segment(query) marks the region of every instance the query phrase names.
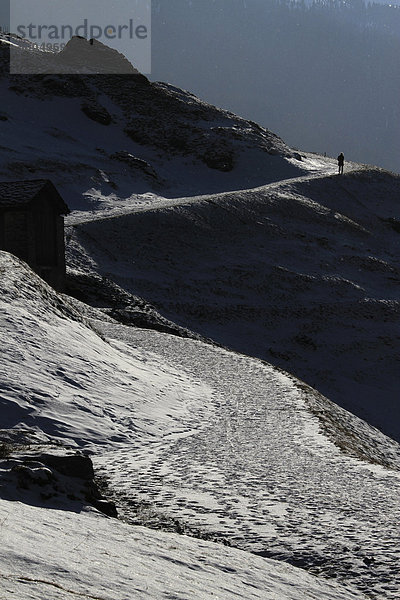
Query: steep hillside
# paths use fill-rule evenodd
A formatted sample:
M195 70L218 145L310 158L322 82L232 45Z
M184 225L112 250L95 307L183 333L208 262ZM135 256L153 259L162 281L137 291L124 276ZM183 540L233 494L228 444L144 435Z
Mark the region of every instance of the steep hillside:
M0 92L2 100L0 111L1 146L0 151L0 178L5 179L49 177L60 190L71 208L90 210L98 208L105 196L111 201L125 200L138 193L157 193L168 197L188 193L201 193L248 187L279 179L283 172L298 175L303 171L300 159L291 167L284 158L298 156L277 136L253 123L201 101L190 93L162 83L151 83L141 74L121 75L72 74L12 75L8 73L8 42L0 39ZM90 47L89 42L80 39L81 44Z
M360 167L341 176L326 175L335 168L328 159L314 157L309 164L317 169L308 176L279 182L251 190L176 200L172 203L156 202L132 207L130 214L78 223L84 218L71 216L68 246L69 264L79 269L96 270L111 277L123 287L148 299L168 318L241 352L268 360L301 378L339 404L370 422L395 439L400 440L400 411L398 401L400 290L400 216L398 206L399 177L378 169Z

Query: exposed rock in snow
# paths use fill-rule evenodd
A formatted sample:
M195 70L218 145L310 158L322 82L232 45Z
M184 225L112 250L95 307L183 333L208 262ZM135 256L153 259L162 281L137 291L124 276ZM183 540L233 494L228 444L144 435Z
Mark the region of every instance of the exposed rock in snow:
M137 170L141 170L146 175L152 178L157 179L157 173L149 163L141 159L136 157L129 153L125 151L120 151L112 154L109 158L120 161L126 164L131 168Z
M100 318L103 319L104 314L108 315L113 321L142 328L156 330L174 335L207 341L201 335L179 326L160 315L155 308L144 300L127 292L105 277L100 277L94 273L89 273L69 271L67 279L67 292L78 300L87 303L79 305L79 310L85 314L94 318L98 318L95 312L90 311L90 306L101 309L102 313Z
M106 109L98 103L93 103L83 102L81 108L85 115L92 120L104 125L108 125L112 122L112 118Z

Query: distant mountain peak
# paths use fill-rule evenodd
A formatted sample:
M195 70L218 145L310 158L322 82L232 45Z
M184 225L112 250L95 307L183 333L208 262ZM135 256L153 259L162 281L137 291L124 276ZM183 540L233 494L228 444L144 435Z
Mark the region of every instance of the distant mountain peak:
M7 59L13 73L18 74L29 74L33 75L42 73L65 74L131 74L139 74L139 72L122 53L94 39L89 40L80 36L73 36L60 52L50 51L36 46L29 40L22 38L15 34L0 34L0 45L2 57Z
M58 63L76 66L81 69L84 68L91 72L102 74L137 74L138 72L124 55L95 39L88 40L80 36L74 36L69 41L63 50L58 54L56 59Z

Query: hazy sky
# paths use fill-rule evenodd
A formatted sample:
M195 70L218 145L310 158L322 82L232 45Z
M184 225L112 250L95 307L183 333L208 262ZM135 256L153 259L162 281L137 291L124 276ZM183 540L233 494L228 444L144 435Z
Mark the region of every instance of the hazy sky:
M337 5L337 10L315 10L310 14L279 6L271 0L153 0L152 39L152 79L166 81L194 92L205 100L256 121L279 135L290 144L301 149L326 153L336 156L341 151L354 160L379 165L400 172L400 71L398 67L400 52L400 10L363 16L360 3L354 1L353 8L345 11ZM379 20L379 28L373 31L371 18ZM390 27L397 33L389 35Z
M318 10L309 15L285 7L277 9L273 0L88 0L12 0L11 20L15 24L70 25L75 28L85 23L102 28L101 41L119 50L140 70L154 80L162 80L190 90L205 100L256 121L272 130L293 146L335 155L341 151L355 160L373 163L400 172L400 75L398 64L400 53L400 9L392 9L369 14L370 22L366 23L357 0L349 0L346 7L353 6L352 10ZM144 40L128 34L126 26L131 23L147 25L148 36ZM6 15L8 3L0 0L0 24ZM112 26L111 34L121 28L120 35L106 37L106 26ZM370 28L379 22L379 29L372 33ZM396 37L387 33L392 29L398 32ZM82 28L78 33L87 35Z

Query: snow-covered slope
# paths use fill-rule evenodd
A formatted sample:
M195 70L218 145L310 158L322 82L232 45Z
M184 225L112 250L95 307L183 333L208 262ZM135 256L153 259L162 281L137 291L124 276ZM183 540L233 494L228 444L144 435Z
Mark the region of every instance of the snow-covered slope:
M2 519L2 554L0 580L0 592L4 598L15 598L19 600L67 600L79 598L102 600L165 600L173 598L177 600L209 600L217 598L228 600L362 600L365 596L350 591L337 584L320 581L305 572L285 564L263 559L238 550L181 536L155 532L139 527L134 528L85 510L79 514L28 506L18 503L6 503L0 500Z
M43 75L9 75L8 70L8 44L0 39L0 92L1 96L0 119L0 178L7 179L49 177L61 192L71 209L96 210L103 195L114 201L126 200L136 193L157 193L169 197L187 194L245 188L303 172L301 161L289 166L284 157L297 156L278 136L254 123L203 102L190 93L162 83L151 83L142 75Z
M52 440L68 446L90 448L138 441L142 435L167 435L177 419L191 421L189 405L200 397L207 412L209 391L206 386L196 385L178 371L163 367L139 350L130 350L123 353L108 343L85 323L67 299L63 300L20 262L7 253L1 253L1 295L2 317L1 346L3 354L1 387L2 417L2 435L12 441L25 443Z
M68 262L74 268L99 272L112 278L125 289L145 297L170 319L238 351L265 359L296 375L342 406L370 422L395 439L400 440L400 413L398 383L400 347L400 263L400 216L398 204L399 177L379 169L350 165L343 176L336 176L333 160L310 156L301 161L311 169L307 176L285 180L254 189L167 201L153 197L145 203L139 200L124 208L110 206L94 215L72 214L68 222Z
M271 598L338 598L364 597L395 598L399 586L397 537L400 452L398 445L289 376L260 361L197 341L124 326L97 310L81 310L81 304L55 293L19 260L1 252L0 273L2 370L0 383L2 407L1 439L18 445L19 452L2 460L1 471L3 528L7 552L1 567L2 582L22 599L20 588L32 589L32 598L40 597L48 587L67 595L76 592L101 597L146 597L142 587L147 576L147 597L207 598L219 593L224 597ZM76 504L42 485L31 484L30 494L16 487L12 469L27 443L31 453L65 447L91 453L97 471L107 479L121 514L127 521L183 532L192 536L224 542L222 546L138 530L84 510L78 516ZM346 589L327 585L299 572L295 565L328 579L336 577ZM255 557L254 553L294 565L290 568ZM190 595L182 586L187 577L192 577ZM102 572L111 560L112 567L105 582ZM29 529L30 548L21 541ZM172 561L170 576L163 575ZM230 550L226 544L248 552ZM118 592L111 591L119 578ZM9 500L23 500L27 506Z

